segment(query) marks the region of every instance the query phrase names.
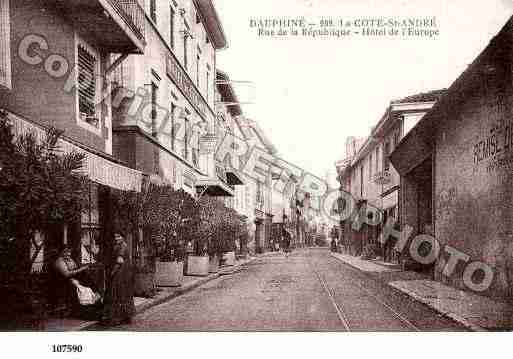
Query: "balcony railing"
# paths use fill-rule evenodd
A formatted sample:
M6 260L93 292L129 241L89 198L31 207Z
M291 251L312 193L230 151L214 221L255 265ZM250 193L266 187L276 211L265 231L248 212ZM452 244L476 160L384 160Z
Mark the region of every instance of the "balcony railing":
M136 0L108 0L108 1L116 11L120 17L124 20L128 27L133 31L137 38L143 41L145 40L145 16L143 8L139 4Z
M379 184L386 184L390 182L391 180L391 176L390 169L385 169L385 170L378 172L374 174L372 179L374 183Z

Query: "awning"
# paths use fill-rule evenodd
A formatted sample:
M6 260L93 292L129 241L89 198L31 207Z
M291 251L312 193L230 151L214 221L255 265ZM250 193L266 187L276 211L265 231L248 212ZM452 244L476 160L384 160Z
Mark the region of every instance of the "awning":
M227 168L226 171L226 175L228 184L233 186L234 185L243 185L246 183L244 183L242 175L235 169L231 168Z
M113 188L126 191L134 191L139 192L141 191L143 176L142 172L127 167L117 163L115 159L111 160L94 153L76 144L72 140L60 138L59 142L60 148L65 153L69 153L73 151L85 154L85 158L83 170L83 174L88 177L91 181ZM11 113L8 113L8 119L12 122L14 135L18 136L32 132L41 142L46 138L46 130L41 126Z
M234 190L220 180L207 177L200 177L197 181L195 185L197 189L198 188L206 194L211 196L218 197L234 197Z

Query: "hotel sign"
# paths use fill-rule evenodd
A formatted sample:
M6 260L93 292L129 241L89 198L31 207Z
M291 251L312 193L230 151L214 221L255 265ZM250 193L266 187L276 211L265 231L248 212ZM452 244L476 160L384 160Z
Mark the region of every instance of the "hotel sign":
M182 93L193 106L199 114L204 120L207 120L206 115L209 109L208 104L206 103L194 84L191 80L188 75L183 69L174 56L168 55L166 61L166 72L168 76L176 85Z

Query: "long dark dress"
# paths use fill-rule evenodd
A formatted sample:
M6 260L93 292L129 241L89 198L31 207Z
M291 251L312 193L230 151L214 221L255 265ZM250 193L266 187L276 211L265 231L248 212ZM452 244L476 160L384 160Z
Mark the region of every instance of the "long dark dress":
M133 298L134 292L134 281L132 268L129 263L128 252L128 247L126 243L115 244L113 257L114 263L120 266L113 276L107 289L104 301L104 315L103 319L106 324L111 325L117 325L130 320L135 313L135 307Z

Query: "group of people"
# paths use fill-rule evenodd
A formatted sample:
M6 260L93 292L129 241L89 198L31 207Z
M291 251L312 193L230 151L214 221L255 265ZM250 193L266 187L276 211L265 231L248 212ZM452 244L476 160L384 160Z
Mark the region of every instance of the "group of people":
M55 289L59 295L64 296L71 301L75 314L93 316L107 326L112 326L130 323L131 319L135 313L134 297L134 282L133 272L129 260L128 246L122 235L116 233L111 265L105 279L107 286L103 297L93 303L83 304L83 298L79 297L84 291L98 295L100 289L89 273L90 265L79 266L73 259L71 249L65 245L54 263L56 278Z
M284 229L282 231L281 241L276 240L274 243L273 250L278 251L276 252L280 251L280 247L282 249L285 254L287 258L291 251L291 244L292 238L288 230Z

